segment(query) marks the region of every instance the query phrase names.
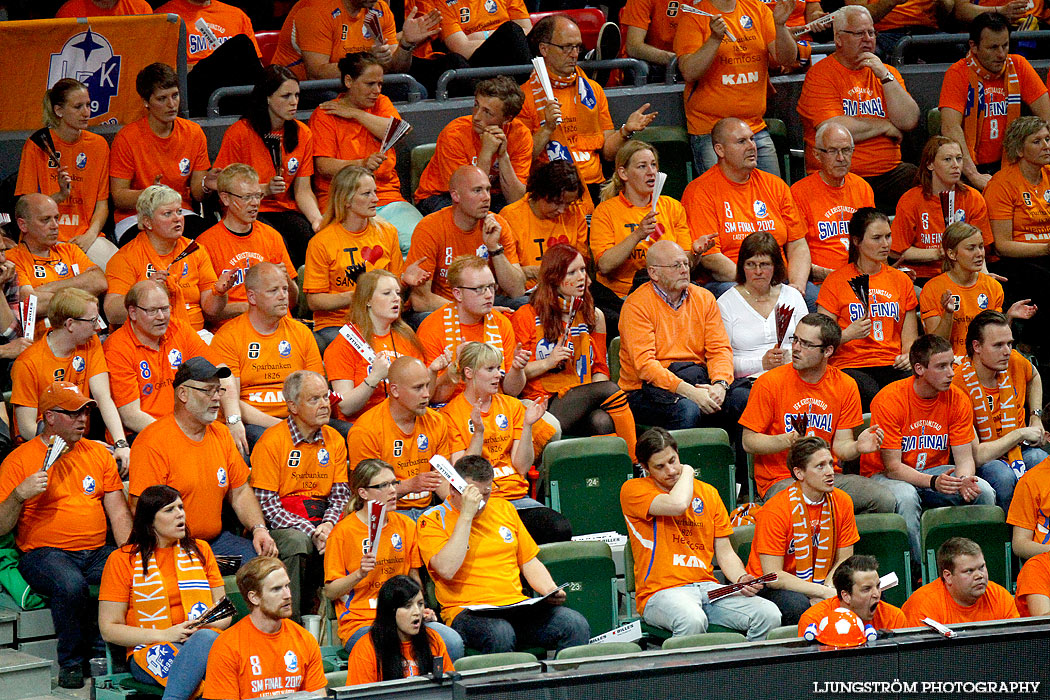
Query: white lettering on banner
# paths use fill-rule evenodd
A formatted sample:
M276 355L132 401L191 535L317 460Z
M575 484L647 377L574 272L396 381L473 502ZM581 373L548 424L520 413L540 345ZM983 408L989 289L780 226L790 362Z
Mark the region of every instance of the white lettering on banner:
M641 623L640 619L626 624L594 637L589 640L589 644L594 644L615 641L628 641L632 642L641 639L642 636Z

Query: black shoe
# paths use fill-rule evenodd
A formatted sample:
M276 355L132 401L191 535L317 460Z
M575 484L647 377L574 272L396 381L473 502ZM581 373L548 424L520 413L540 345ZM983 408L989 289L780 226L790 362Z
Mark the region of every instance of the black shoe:
M58 684L61 688L70 689L76 689L83 688L85 684L83 670L79 665L60 668L58 679Z

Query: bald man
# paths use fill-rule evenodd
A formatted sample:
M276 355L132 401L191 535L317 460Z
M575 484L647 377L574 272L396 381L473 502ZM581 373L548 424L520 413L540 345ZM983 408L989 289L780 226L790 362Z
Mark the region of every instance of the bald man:
M467 164L457 169L450 178L449 189L453 204L425 217L416 227L407 260L408 265L420 260L421 267L430 274L429 279L412 289L410 300L415 312L429 313L454 300L448 282L448 267L454 259L463 255L476 255L487 260L498 285L496 304L516 308L525 302L525 275L520 265L516 240L507 222L500 216L491 212L491 186L488 176L475 166Z
M388 398L359 417L347 435L347 451L352 465L368 458L379 458L391 465L397 478L398 512L416 520L431 503L434 491L444 500L448 497L448 483L431 466L429 461L436 453L451 459L448 429L444 417L429 407L430 393L430 374L423 362L403 354L392 362L384 383Z
M244 277L248 311L224 324L216 334L210 347L209 359L217 364L224 363L233 372L222 400L224 414L238 448L246 455L265 430L287 418L288 410L282 387L286 378L294 371L305 369L324 375L324 368L314 335L304 324L288 316L290 283L284 267L268 262L262 262L248 269Z
M646 422L669 429L690 428L718 420L728 388L734 377L732 351L714 296L705 289L690 283L689 257L678 244L665 239L652 244L645 259L650 280L627 296L621 313L620 386L626 392L634 415L646 417Z

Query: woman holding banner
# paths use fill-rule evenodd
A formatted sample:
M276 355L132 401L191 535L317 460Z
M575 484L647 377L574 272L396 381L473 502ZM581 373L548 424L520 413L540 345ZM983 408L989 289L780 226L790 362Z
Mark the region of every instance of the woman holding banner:
M41 193L50 196L59 207L59 241L76 243L102 270L117 248L100 232L109 214L109 148L104 138L87 130L91 112L89 91L86 85L71 78L62 78L45 93L43 101L43 119L45 126L31 135L22 149L15 194Z
M314 165L312 132L305 124L295 119L300 93L299 82L290 70L280 64L265 68L262 80L253 87L247 112L225 132L215 166L221 169L233 163L244 163L252 166L259 174L264 196L259 208L259 219L281 233L293 262L297 267L303 264L307 242L321 226L322 214L311 186Z
M99 596L99 629L105 642L127 647L128 665L132 676L140 682L164 688L164 700L187 700L193 696L205 673L209 651L220 630L230 626L229 616L205 627L194 622L225 596L223 580L210 547L205 541L193 538L187 527L184 507L179 492L169 486L155 485L144 490L139 498L128 543L111 554L104 569ZM159 589L165 594L158 598L154 593Z
M350 498L347 504L346 513L330 534L325 551L325 596L334 602L339 623L338 633L348 652L367 633L376 617L378 593L385 582L396 575L406 575L419 584L420 580L418 570L422 563L417 545L415 521L396 512L398 482L392 468L380 459L366 459L359 462L350 474ZM427 626L441 637L452 661L464 655L464 645L458 633L440 623L432 610L424 609L422 613ZM373 539L378 543L371 547Z

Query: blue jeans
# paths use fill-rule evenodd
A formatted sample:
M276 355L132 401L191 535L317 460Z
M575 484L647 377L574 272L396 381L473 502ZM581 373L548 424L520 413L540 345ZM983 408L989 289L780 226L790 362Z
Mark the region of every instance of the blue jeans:
M454 629L439 622L426 622L427 628L434 631L442 638L452 662L462 657L465 653L464 643L462 638ZM365 625L354 631L345 644L345 649L350 653L356 643L370 631L372 625Z
M690 134L689 138L694 160L694 170L698 176L717 163L717 156L714 150L710 133L699 135ZM754 139L758 149L757 160L757 167L766 172L780 177L781 175L776 151L768 129L764 129L754 134Z
M498 614L493 613L479 614L464 610L455 617L450 627L460 634L466 646L485 654L512 651L520 647L525 648L539 646L549 650L558 650L588 644L590 634L588 621L578 612L562 605L551 605L541 602L529 607L516 609Z
M978 476L987 481L995 491L997 505L1001 507L1005 513L1009 512L1010 505L1018 477L1013 468L1003 459L996 459L988 462L978 467L976 472ZM1042 449L1033 447L1022 447L1021 452L1026 471L1032 468L1050 456L1047 452Z
M172 644L178 651L169 671L167 683L163 695L163 700L188 700L192 697L205 675L210 648L219 635L218 631L211 629L203 629L195 632L183 643ZM129 671L137 681L159 687L160 685L151 675L141 668L132 657L129 661Z
M209 544L214 554L227 556L238 555L242 556L241 566L257 556L253 542L243 537L238 536L226 531L222 531L219 536L209 542Z
M705 602L701 593L724 585L717 582L705 582L656 591L646 602L643 618L648 624L672 631L672 636L680 636L706 633L709 624L714 624L743 632L749 641L758 641L764 639L769 631L780 625L781 615L775 604L758 596L748 597L741 595L726 596L713 602Z
M100 583L106 560L114 550L113 546L105 545L96 550L69 551L48 547L33 549L22 554L18 567L26 582L37 592L49 597L51 613L56 634L58 662L61 668L79 666L89 657L97 632L97 606L89 594L88 586Z
M904 481L888 477L884 471L870 477L886 486L892 492L897 502L896 512L904 518L908 531L914 565L921 566L922 556L920 538L920 520L922 510L934 507L968 505L959 494L946 495L928 488L917 488ZM995 493L990 484L979 476L977 480L981 494L971 503L986 505L995 505ZM942 465L942 466L927 468L923 473L927 475L943 474L955 465Z

